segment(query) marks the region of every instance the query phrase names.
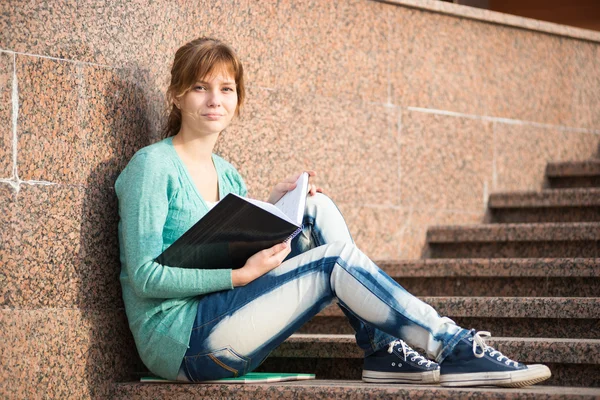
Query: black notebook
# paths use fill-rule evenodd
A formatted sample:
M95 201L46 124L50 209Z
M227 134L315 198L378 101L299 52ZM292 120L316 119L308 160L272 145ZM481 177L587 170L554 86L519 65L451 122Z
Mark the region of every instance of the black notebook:
M257 200L245 198L231 193L226 196L203 217L159 256L154 261L166 266L186 268L211 269L230 268L235 269L243 267L248 258L262 250L291 239L301 232L306 197L308 189L308 173L303 173L298 180L296 188L285 195L275 205Z

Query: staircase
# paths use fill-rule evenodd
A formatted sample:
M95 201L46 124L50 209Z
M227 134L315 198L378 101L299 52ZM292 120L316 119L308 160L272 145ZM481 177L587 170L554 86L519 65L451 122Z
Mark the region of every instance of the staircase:
M490 195L487 223L480 225L430 227L427 234L426 260L379 262L379 266L410 291L462 326L492 332L490 344L510 357L525 363L544 363L550 367L553 377L541 385L520 389L478 388L445 388L438 386L389 385L363 384L360 380L363 354L355 344L352 329L336 305L329 306L274 351L260 368L266 371L317 373L317 381L265 385L159 385L132 383L119 384L116 391L118 399L170 398L175 399L231 397L260 398L361 398L580 399L600 398L600 159L583 162L551 163L546 168L547 188L537 193L501 193Z

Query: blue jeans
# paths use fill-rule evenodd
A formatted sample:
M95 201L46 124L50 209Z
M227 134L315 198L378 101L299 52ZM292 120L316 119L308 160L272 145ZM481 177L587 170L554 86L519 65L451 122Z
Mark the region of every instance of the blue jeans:
M396 338L401 338L411 346L424 349L428 356L440 362L450 353L457 342L468 333L448 318L440 317L434 309L409 293L381 270L355 246L343 217L334 203L325 195L319 193L307 198L303 232L292 241L292 252L280 266L245 286L206 295L200 301L188 349L184 358L178 379L195 382L243 375L256 369L269 354L274 349L326 306L336 300L355 330L357 343L364 351L366 356L378 350Z

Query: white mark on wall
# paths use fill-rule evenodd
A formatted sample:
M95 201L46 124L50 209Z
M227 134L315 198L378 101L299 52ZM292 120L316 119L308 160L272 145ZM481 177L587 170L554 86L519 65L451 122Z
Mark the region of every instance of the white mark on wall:
M487 210L488 204L489 192L488 183L489 182L485 181L483 183L483 210L484 212Z
M13 63L12 86L11 96L12 110L11 126L12 132L12 176L9 178L0 178L0 183L7 183L18 193L22 184L35 185L56 185L56 183L45 181L30 180L26 181L19 180L18 171L18 129L19 107L19 90L18 85L16 52L11 52L13 56Z
M507 124L528 126L572 132L600 134L600 130L596 129L591 129L571 127L560 125L547 124L530 121L514 119L471 114L462 113L451 111L417 107L406 107L407 110L412 111L433 114L442 115L465 118L476 120L496 122Z
M11 96L12 104L12 168L12 178L8 182L18 193L19 189L19 181L17 167L18 136L17 135L19 105L18 92L18 83L16 69L16 54L13 52L13 65L12 88Z
M100 67L104 68L115 69L120 68L119 66L103 64L89 62L55 57L38 54L21 52L17 52L6 50L0 49L0 52L12 53L12 54L25 56L45 59L73 63L79 63L87 65Z

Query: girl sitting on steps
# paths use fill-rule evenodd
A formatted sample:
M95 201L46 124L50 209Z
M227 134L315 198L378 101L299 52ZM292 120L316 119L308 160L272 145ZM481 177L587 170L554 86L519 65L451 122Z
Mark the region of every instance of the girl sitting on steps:
M311 183L303 223L303 232L290 243L281 243L251 256L242 268L212 270L176 268L154 262L156 258L228 193L246 196L247 192L243 179L232 165L213 153L215 142L240 109L245 97L243 70L240 60L229 46L215 39L201 38L184 45L176 52L167 95L171 105L165 139L138 151L116 181L115 187L119 202L119 235L122 270L120 277L127 316L141 359L152 372L164 378L196 382L243 375L257 368L270 352L335 299L355 329L357 343L364 351L363 380L368 382L407 383L440 383L445 386L468 386L487 385L519 387L541 382L551 376L545 365L524 365L508 358L485 343L484 339L489 333L463 329L405 290L386 274L355 246L342 215L332 201ZM277 183L267 201L274 203L295 186L297 174ZM432 362L409 347L423 348Z

